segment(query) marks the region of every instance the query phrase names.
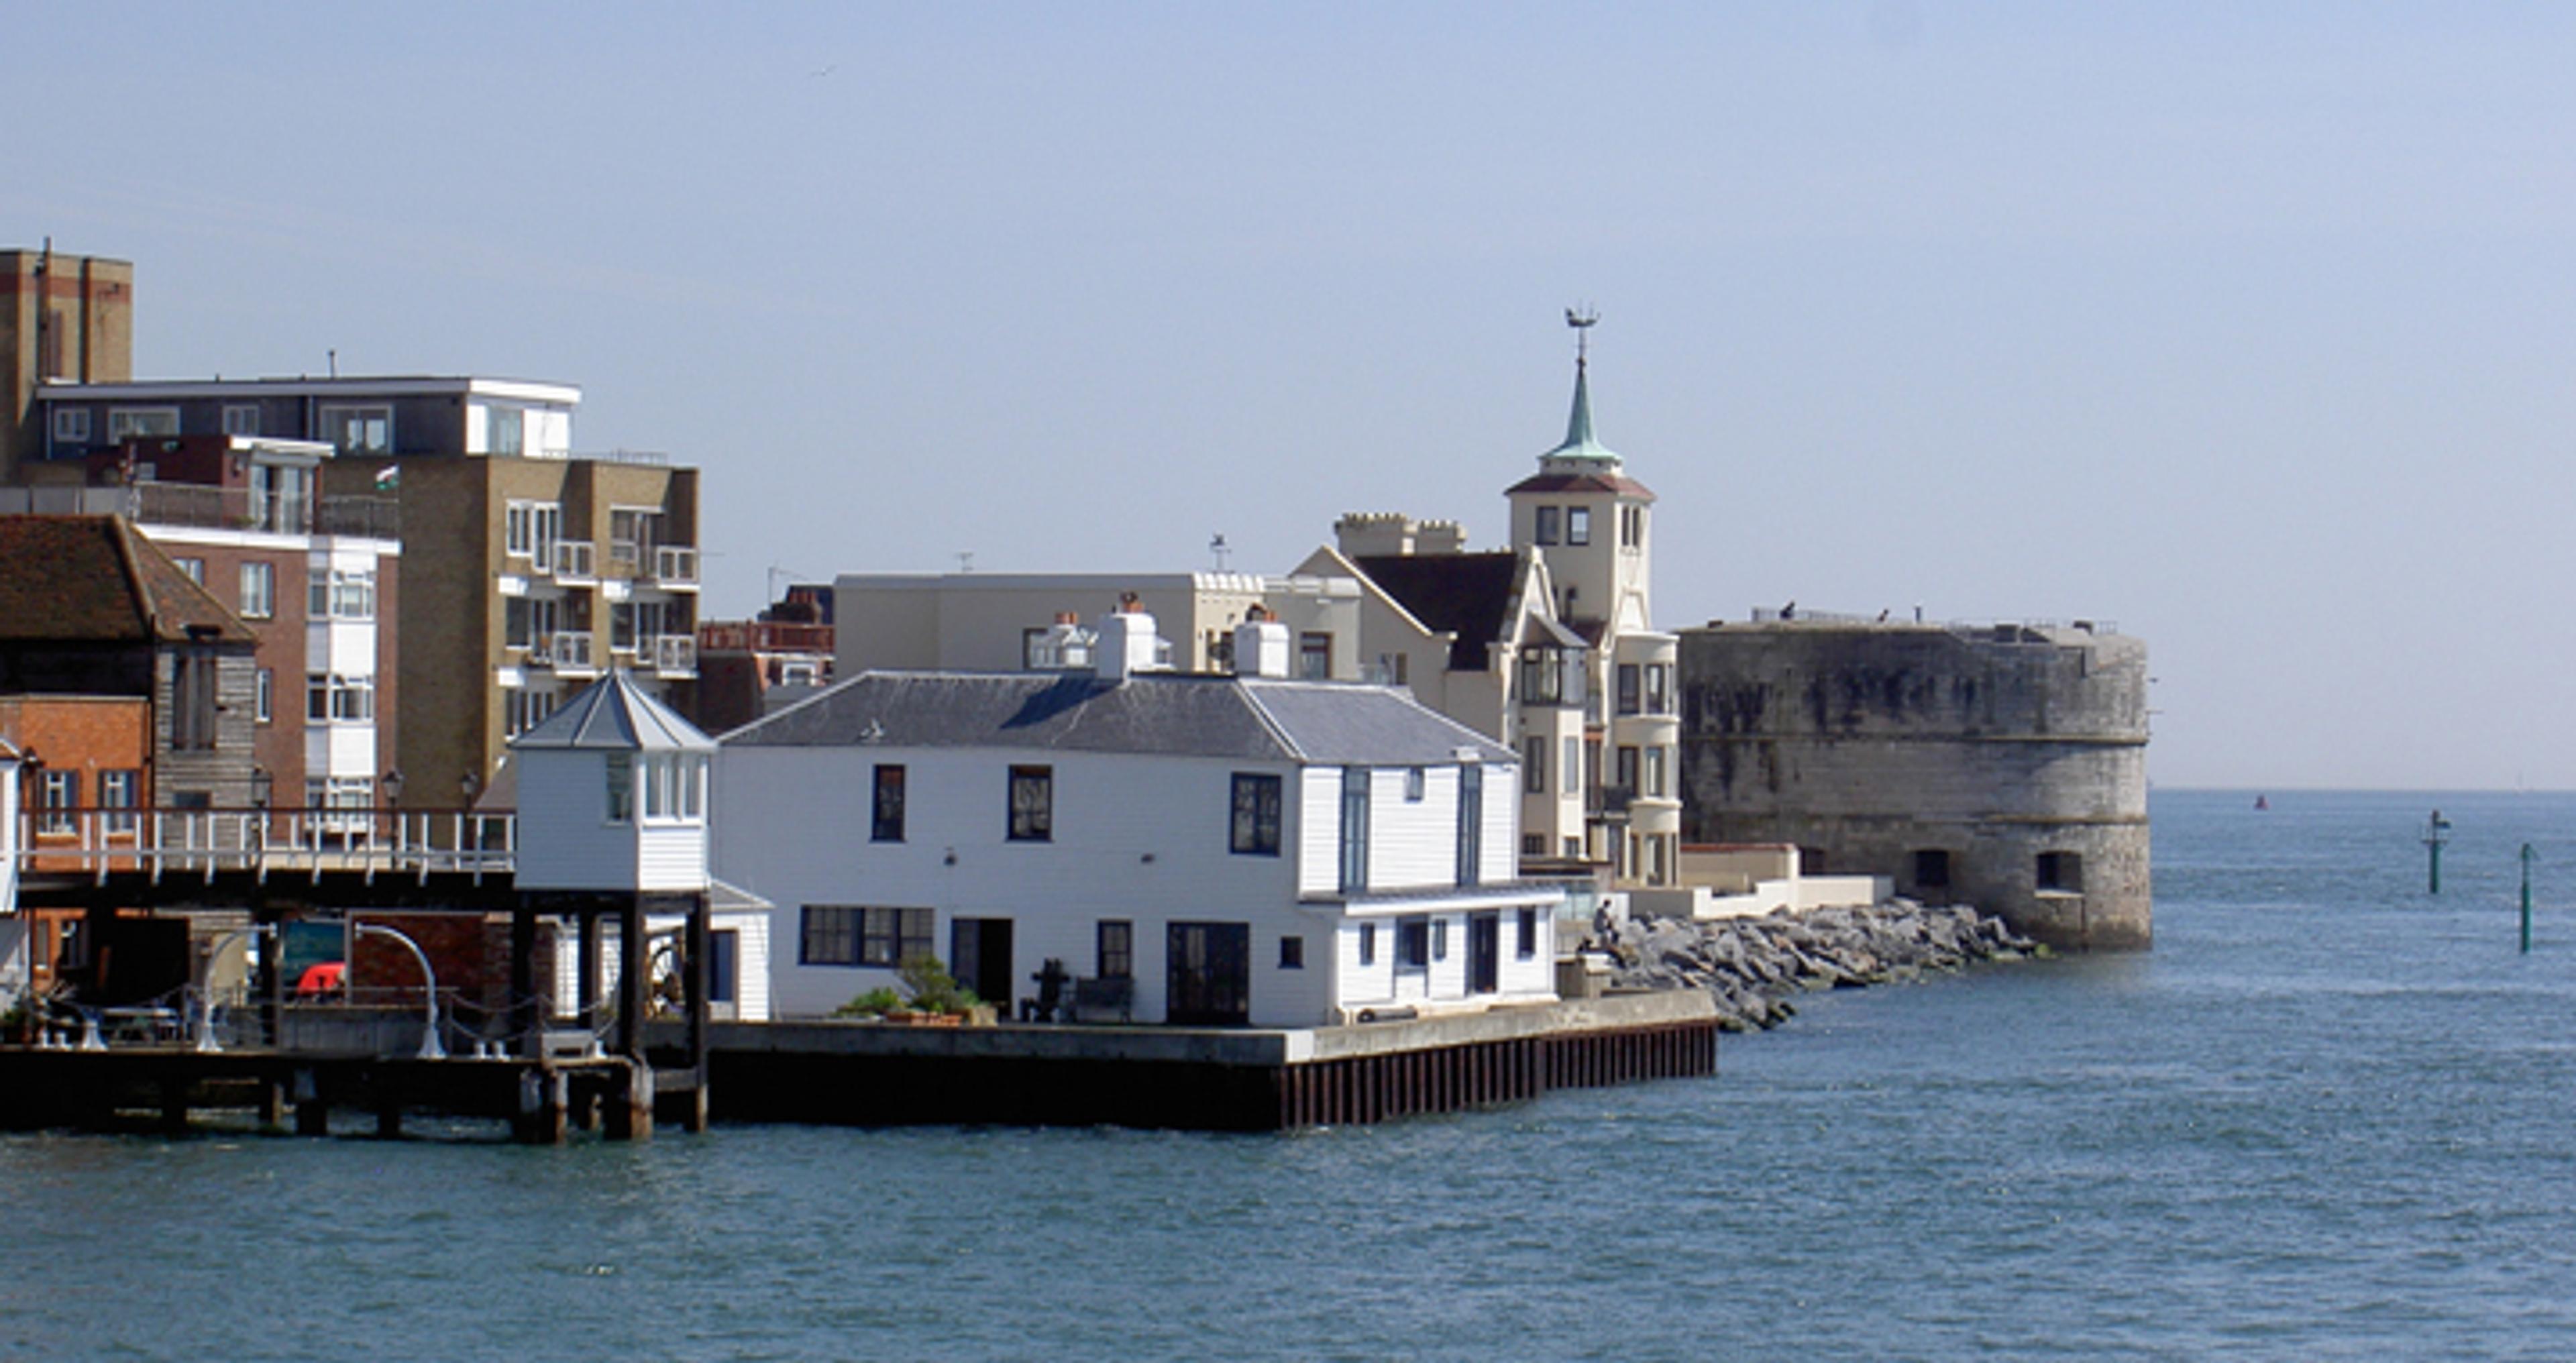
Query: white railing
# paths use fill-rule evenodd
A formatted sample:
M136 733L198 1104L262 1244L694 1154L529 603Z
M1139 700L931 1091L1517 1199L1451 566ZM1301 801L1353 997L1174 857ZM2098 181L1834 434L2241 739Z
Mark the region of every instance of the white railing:
M560 579L595 580L597 576L595 542L559 540L553 546L553 574Z
M653 578L663 585L695 585L699 580L698 550L694 547L664 545L654 549Z
M550 666L560 672L574 673L598 671L596 633L585 631L560 631L539 636L527 660L532 664Z
M649 662L656 672L667 674L683 674L694 673L696 660L696 639L689 635L658 635L650 640Z
M324 872L376 874L507 873L515 868L515 814L507 812L359 810L343 808L187 810L82 809L21 811L17 855L22 879L75 876L103 881L110 873L143 873L156 882L166 877L248 873L262 879L299 873L318 878Z

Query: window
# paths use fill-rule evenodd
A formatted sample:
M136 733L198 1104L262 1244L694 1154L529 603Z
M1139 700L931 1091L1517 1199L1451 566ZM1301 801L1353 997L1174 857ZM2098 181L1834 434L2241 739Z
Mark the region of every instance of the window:
M1370 771L1363 767L1345 767L1342 774L1341 825L1339 872L1340 890L1346 894L1362 892L1368 884L1370 817Z
M1634 550L1643 548L1645 533L1645 508L1631 506L1620 509L1621 543L1623 548Z
M56 408L52 418L52 438L57 441L87 443L91 435L91 412L84 408Z
M275 674L273 669L261 668L256 670L253 719L256 724L269 724L274 722L275 712Z
M246 561L239 565L240 613L245 619L269 619L275 615L275 573L273 564L265 561Z
M1377 928L1375 923L1362 923L1358 929L1358 964L1364 967L1373 966L1376 960L1377 948Z
M1431 920L1426 916L1410 916L1397 920L1396 967L1400 970L1427 970L1431 957Z
M863 910L858 964L895 968L908 960L936 955L933 943L934 911L929 908L870 907Z
M1329 680L1332 674L1331 655L1331 634L1319 632L1306 632L1299 635L1299 676L1306 680Z
M1639 772L1639 749L1632 745L1622 745L1616 749L1614 760L1614 787L1632 797L1637 793Z
M1525 906L1518 909L1517 922L1516 958L1526 960L1537 956L1539 933L1539 914L1537 908Z
M255 437L260 434L260 409L254 404L235 405L227 404L222 407L221 424L223 433L228 436Z
M1545 794L1548 789L1546 774L1547 740L1539 735L1525 739L1524 788L1527 794Z
M610 514L610 559L612 564L632 571L651 559L653 549L662 539L659 529L660 513L652 509L612 508Z
M1279 969L1303 969L1303 936L1284 936L1280 939L1279 950Z
M111 833L134 833L138 826L138 817L134 812L139 804L140 771L131 769L101 771L99 775L98 804L110 812L106 817L106 830Z
M1101 920L1096 927L1096 972L1099 979L1128 979L1133 977L1133 923L1126 920Z
M2079 853L2064 851L2049 851L2038 854L2036 865L2036 888L2040 890L2079 893L2083 890L2081 857Z
M1587 546L1590 541L1590 510L1586 507L1577 506L1567 508L1565 542L1570 546Z
M525 412L520 408L494 405L487 409L487 429L486 452L493 455L514 456L521 454L524 448Z
M556 708L558 697L554 691L512 688L507 691L505 718L508 735L514 737L542 723Z
M879 764L874 767L871 821L871 841L902 843L905 839L906 767L899 764Z
M308 674L308 699L306 715L308 722L319 723L333 722L356 723L371 722L374 717L374 684L371 676L352 677L339 674Z
M1480 764L1468 763L1460 767L1460 791L1457 816L1455 881L1461 886L1480 883L1481 856L1483 768Z
M1534 524L1534 543L1543 546L1552 546L1559 542L1561 509L1553 506L1540 506L1535 509Z
M1013 765L1008 770L1008 839L1012 841L1052 841L1052 767L1040 765Z
M1232 853L1274 856L1280 853L1282 812L1282 777L1267 774L1237 773L1232 776L1230 845Z
M1562 741L1560 772L1563 793L1567 795L1577 795L1581 793L1580 777L1582 769L1580 739L1568 735Z
M862 910L854 907L806 905L800 911L799 964L852 966L859 965L858 932Z
M644 817L649 821L687 820L701 817L703 810L702 794L706 760L702 755L686 753L660 753L643 757L643 781Z
M1545 855L1546 849L1545 837L1541 834L1524 834L1521 841L1521 852L1523 856L1536 857Z
M509 501L505 508L504 545L505 555L533 559L540 571L550 571L554 554L553 546L560 533L561 509L555 502Z
M67 834L74 831L74 808L79 804L79 772L68 770L46 769L41 774L39 801L42 812L38 827L38 832L50 834Z
M389 455L394 453L392 408L384 405L324 405L318 410L316 438L329 442L343 455Z
M173 655L171 745L176 750L211 751L217 745L217 655L210 647L190 646Z
M334 618L357 620L372 620L376 613L376 573L372 570L330 570L315 571L308 583L308 615L315 620ZM510 598L510 604L524 606L522 598Z
M1639 714L1641 706L1641 668L1637 664L1625 663L1617 665L1616 676L1617 710L1620 715Z
M1661 799L1668 797L1667 782L1667 748L1659 745L1647 747L1644 751L1645 765L1645 779L1644 794L1651 798Z
M738 929L712 930L708 935L708 1000L712 1003L736 1002L740 955Z
M1431 959L1435 961L1445 961L1448 955L1449 921L1445 918L1435 918L1430 922L1431 936L1430 947Z
M1920 889L1947 889L1950 884L1950 855L1946 849L1920 849L1913 853L1913 878L1915 886Z
M172 562L194 582L203 585L205 577L205 566L203 558L191 557L175 557Z
M634 809L634 787L633 754L626 752L610 752L605 755L605 820L613 825L632 821Z
M1644 666L1645 708L1647 713L1662 715L1672 713L1671 685L1671 669L1669 664L1655 663Z
M1407 803L1420 803L1425 798L1427 787L1427 776L1424 768L1417 766L1408 768L1406 772L1405 799Z
M108 416L108 443L121 443L130 438L175 436L179 434L179 411L174 407L153 408L110 408Z

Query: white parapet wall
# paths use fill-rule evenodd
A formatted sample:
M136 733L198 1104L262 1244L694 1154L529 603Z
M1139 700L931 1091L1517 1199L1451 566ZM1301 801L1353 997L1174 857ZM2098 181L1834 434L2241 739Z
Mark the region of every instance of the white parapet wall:
M1741 893L1721 893L1706 884L1664 889L1637 888L1627 891L1630 915L1640 917L1686 919L1697 921L1763 916L1783 910L1801 912L1828 907L1869 906L1892 896L1892 882L1881 876L1791 877L1757 881Z

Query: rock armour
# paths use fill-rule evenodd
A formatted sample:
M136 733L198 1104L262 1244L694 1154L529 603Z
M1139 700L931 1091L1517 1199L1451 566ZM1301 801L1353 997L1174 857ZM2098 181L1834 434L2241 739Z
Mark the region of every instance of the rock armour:
M1789 997L1804 990L1864 986L1936 971L1951 971L1980 960L2010 960L2047 952L2045 948L2013 932L2001 919L1965 906L1927 907L1901 897L1866 908L1833 908L1700 923L1662 919L1634 920L1609 927L1595 942L1615 959L1610 985L1613 990L1705 989L1715 997L1724 1029L1741 1031L1774 1026L1795 1013Z

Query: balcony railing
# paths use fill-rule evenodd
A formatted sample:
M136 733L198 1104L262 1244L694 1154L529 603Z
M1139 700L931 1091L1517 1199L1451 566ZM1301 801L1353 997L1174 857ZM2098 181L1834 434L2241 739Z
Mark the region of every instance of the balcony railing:
M122 514L139 524L254 531L263 533L360 535L390 539L399 537L399 502L393 498L255 496L250 488L145 480L124 486L8 489L10 496L0 499L0 512L32 512L38 514Z
M699 630L699 646L706 651L832 653L835 646L834 626L808 623L761 621L725 621L702 624Z
M658 635L649 640L649 649L639 655L639 661L659 673L668 675L695 674L697 640L691 635Z
M547 667L566 673L597 672L599 665L596 634L588 631L558 631L538 636L526 657L527 665Z
M666 586L695 586L699 579L698 550L692 546L656 546L651 568L654 580Z
M142 872L154 877L241 871L261 873L355 871L370 873L507 872L514 867L515 817L510 813L456 810L436 812L352 808L175 810L82 808L21 811L17 855L22 873L36 877L68 875L103 879L112 872Z
M559 540L553 545L552 570L557 579L578 580L595 580L597 575L595 542Z

